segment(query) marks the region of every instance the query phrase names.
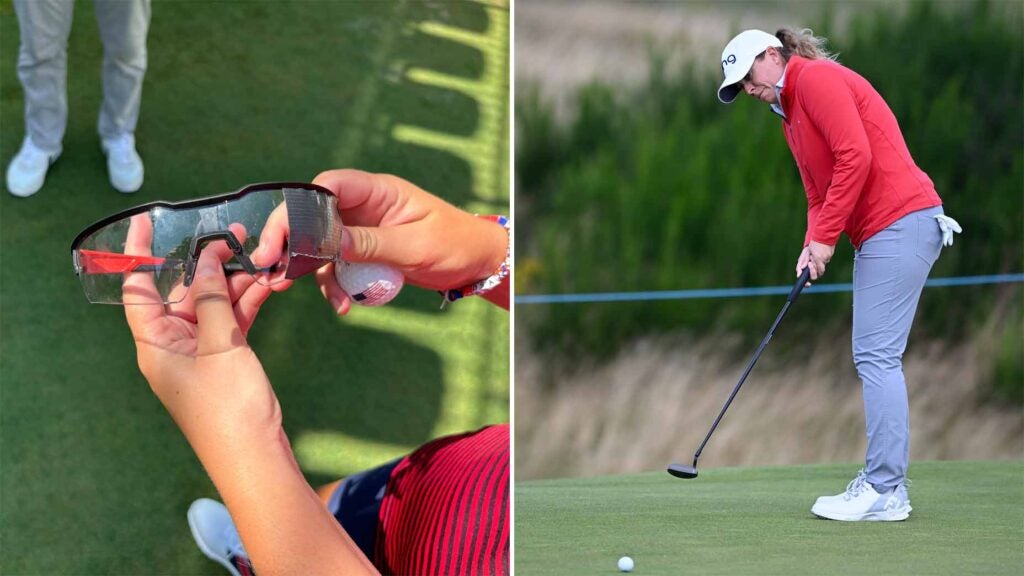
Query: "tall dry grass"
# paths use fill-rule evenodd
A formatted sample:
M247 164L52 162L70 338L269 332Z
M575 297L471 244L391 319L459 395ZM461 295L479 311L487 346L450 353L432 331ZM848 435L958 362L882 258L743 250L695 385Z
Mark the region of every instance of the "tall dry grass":
M525 344L516 346L515 397L515 464L517 479L613 474L662 469L670 461L688 462L754 352L739 346L736 338L717 336L695 340L674 336L639 340L607 363L576 368L553 379L548 367ZM805 352L783 349L794 345L776 341L767 348L700 458L700 467L794 464L861 461L866 444L860 383L852 364L848 332L817 339ZM1000 321L997 314L976 336L959 345L915 342L904 357L904 369L911 403L911 460L1024 458L1024 408L984 403L978 392L991 365L992 343Z

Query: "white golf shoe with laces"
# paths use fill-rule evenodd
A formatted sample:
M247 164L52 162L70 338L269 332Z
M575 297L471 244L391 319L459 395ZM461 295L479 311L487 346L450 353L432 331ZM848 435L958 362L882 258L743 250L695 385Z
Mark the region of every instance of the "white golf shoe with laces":
M144 167L141 159L136 150L134 136L130 134L123 134L116 137L103 140L101 146L107 157L108 174L112 186L121 193L134 193L141 187L144 177Z
M252 576L253 572L250 561L228 511L224 505L212 499L202 498L192 502L187 514L188 523L192 534L198 546L204 555L225 567L232 576Z
M901 484L894 489L881 494L867 481L866 472L862 469L858 473L856 478L849 483L845 492L834 496L824 496L818 498L811 510L814 515L823 518L842 521L899 521L906 520L912 510L905 485Z
M36 146L28 136L26 135L21 148L9 164L6 175L6 183L9 193L18 197L28 197L39 191L43 185L49 167L59 156L61 151L48 152Z

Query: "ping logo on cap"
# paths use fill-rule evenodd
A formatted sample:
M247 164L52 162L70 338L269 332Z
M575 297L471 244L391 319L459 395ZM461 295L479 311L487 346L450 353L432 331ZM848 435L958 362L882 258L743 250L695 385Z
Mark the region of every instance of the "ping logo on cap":
M729 56L725 58L722 62L723 70L727 65L731 64L735 64L737 60L735 55L734 54L730 54Z

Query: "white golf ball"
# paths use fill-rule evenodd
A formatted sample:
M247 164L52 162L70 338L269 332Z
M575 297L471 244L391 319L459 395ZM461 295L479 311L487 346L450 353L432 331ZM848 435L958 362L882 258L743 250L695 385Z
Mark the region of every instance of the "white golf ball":
M339 260L335 262L335 276L339 285L351 298L353 302L365 306L379 306L390 302L400 291L404 284L404 276L400 271L389 265L373 263L351 263Z
M634 567L634 563L633 559L628 556L622 556L618 561L618 569L623 572L631 572Z

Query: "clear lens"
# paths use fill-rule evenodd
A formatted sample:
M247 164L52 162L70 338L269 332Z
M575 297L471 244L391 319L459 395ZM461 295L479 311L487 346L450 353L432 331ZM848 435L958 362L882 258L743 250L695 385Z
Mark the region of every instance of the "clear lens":
M121 303L123 299L122 283L130 276L152 285L165 302L175 302L184 297L185 290L175 289L182 285L186 261L183 256L176 256L167 252L154 252L152 248L153 226L151 214L147 212L117 221L93 233L83 241L75 252L76 263L87 298L93 303ZM180 297L175 298L170 295L180 292Z
M190 274L201 249L211 242L224 241L240 249L223 265L227 274L244 271L254 275L258 282L269 285L285 280L289 260L287 247L280 246L280 256L275 258L275 252L255 254L267 225L282 227L288 223L284 188L253 190L240 197L202 205L186 207L157 205L115 221L95 230L77 243L74 250L75 266L89 302L118 304L151 303L157 298L164 303L175 303L184 299L191 281ZM332 195L329 209L337 210ZM268 257L275 261L265 262Z

